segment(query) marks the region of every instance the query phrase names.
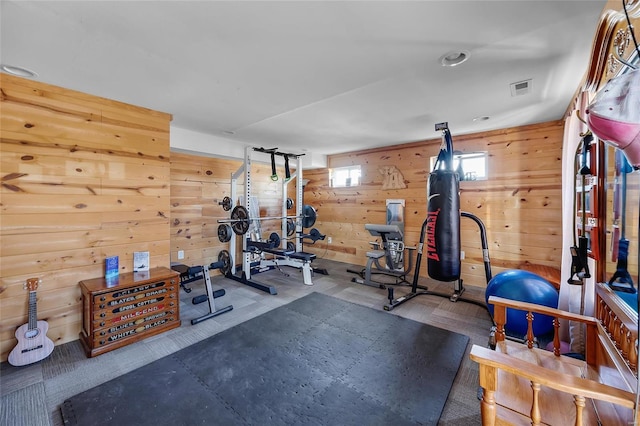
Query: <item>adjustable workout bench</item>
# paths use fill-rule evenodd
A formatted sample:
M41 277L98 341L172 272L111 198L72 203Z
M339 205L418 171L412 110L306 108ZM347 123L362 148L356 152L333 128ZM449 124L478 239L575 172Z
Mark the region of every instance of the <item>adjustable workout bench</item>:
M316 257L314 253L300 252L296 252L293 248L280 248L280 236L276 233L272 233L267 241L253 241L248 238L246 244L249 251L262 254L260 260L258 269L263 270L269 269L275 267L286 275L280 268L282 266L287 266L301 269L303 273L303 280L305 285L313 285L312 278L313 269L310 264ZM265 258L265 254L273 255L271 258Z
M220 289L213 291L210 278L209 269L219 269L223 268L223 262L219 261L210 264L208 267L204 266L197 266L189 267L183 264L172 264L171 268L175 271L180 273L180 285L184 288L187 293L192 292L190 288L185 287L186 284L196 281L204 280L206 294L192 298L192 304L198 304L208 302L209 312L202 316L191 320L191 324L194 325L201 322L232 310L234 306L230 305L223 308L216 308L214 299L226 295L225 289Z
M316 255L312 253L291 251L279 249L266 249L261 251L274 255L271 259L262 258L260 261L260 268L266 268L275 267L280 269L280 266L286 266L301 269L303 274L303 281L305 285L313 285L312 276L313 268L311 267L311 263L316 257Z
M358 273L362 278L353 278L352 281L358 283L381 288L385 288L385 285L393 285L405 283L409 284L405 277L411 272L413 265L413 258L412 254L409 255L408 264L405 269L403 262L404 258L403 254L405 249L413 251L416 247L405 247L403 240L403 232L397 224L383 225L369 224L365 224L365 229L369 231L372 236L380 237L381 242L371 242L373 250L366 252L367 262L365 269L358 271L349 270L349 272ZM380 283L372 280L372 274L382 274L391 276L396 279L396 283ZM379 261L384 258L385 260L385 267Z

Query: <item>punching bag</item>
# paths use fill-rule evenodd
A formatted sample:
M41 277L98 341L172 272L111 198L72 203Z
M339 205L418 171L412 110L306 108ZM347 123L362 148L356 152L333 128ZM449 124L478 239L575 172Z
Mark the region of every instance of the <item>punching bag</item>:
M451 136L447 127L443 129L443 142L433 170L429 175L427 186L427 210L426 245L428 269L428 275L435 280L446 282L455 281L460 278L461 265L460 220L459 177L453 166L453 150ZM440 130L437 124L435 130Z

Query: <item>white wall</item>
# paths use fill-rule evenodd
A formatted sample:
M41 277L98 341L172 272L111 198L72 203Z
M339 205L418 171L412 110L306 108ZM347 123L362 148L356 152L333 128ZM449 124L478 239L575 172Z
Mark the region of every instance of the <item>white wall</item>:
M253 145L244 142L189 130L173 126L170 127L170 146L172 151L222 158L226 158L237 159L243 161L244 157L244 149L246 145ZM326 156L305 152L302 158L302 169L323 168L327 166L327 160ZM277 158L278 164L283 164L283 158ZM273 148L269 146L267 148Z

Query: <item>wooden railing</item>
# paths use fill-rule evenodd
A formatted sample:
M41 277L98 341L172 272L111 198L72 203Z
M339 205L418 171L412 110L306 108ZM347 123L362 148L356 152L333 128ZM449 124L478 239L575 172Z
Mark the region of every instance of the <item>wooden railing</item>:
M638 371L638 314L632 309L606 285L598 284L596 288L596 316L600 321L603 327L634 375L637 377Z
M530 303L515 301L493 296L487 301L494 306L495 337L497 344L496 351L474 345L470 355L471 359L479 363L479 378L483 393L481 412L483 425L510 424L541 424L580 425L601 423L608 425L640 425L634 415L636 408L637 374L633 375L630 368L633 364L637 370L637 347L633 344L637 338L637 329L605 294L599 300L597 309L603 320ZM585 362L560 355L560 320L565 320L582 323L585 327ZM507 309L518 309L526 316L528 325L525 346L508 340L505 331ZM553 352L536 348L533 330L533 322L538 315L546 315L553 318L554 327ZM572 403L574 410L568 411Z
M495 398L495 394L499 387L498 378L498 369L524 378L530 381L532 390L531 399L531 408L528 416L534 426L541 425L543 411L539 398L541 388L545 387L573 395L575 408L575 426L584 426L583 414L586 404L586 398L596 399L618 405L633 410L635 409L635 394L591 380L562 373L539 366L490 349L474 345L470 354L471 359L480 364L479 375L480 385L483 389L483 397L481 403L482 426L493 426L498 424L498 407Z
M553 317L554 332L553 345L553 352L556 356L560 356L560 333L559 331L561 319L579 322L585 324L586 328L586 342L596 342L596 337L598 330L597 326L598 322L595 318L577 314L536 304L511 300L495 296L490 296L488 303L494 305L494 321L496 325L496 341L504 341L506 337L505 330L507 308L515 309L526 312L526 316L528 327L525 342L530 350L534 345L534 335L533 328L534 314L545 315ZM590 364L595 364L595 356L594 347L585 347L585 361Z

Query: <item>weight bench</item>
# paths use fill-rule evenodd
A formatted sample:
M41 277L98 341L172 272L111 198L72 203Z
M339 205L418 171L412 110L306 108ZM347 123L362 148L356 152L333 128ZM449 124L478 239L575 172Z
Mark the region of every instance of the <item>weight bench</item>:
M284 250L266 250L263 252L273 254L277 256L272 259L262 259L260 263L260 268L287 266L302 269L303 275L303 280L305 285L313 285L312 278L312 274L313 270L311 266L312 261L316 258L316 255L312 253L302 252L296 252Z
M247 250L254 252L269 252L273 254L278 254L277 252L283 251L278 248L280 244L280 236L276 233L271 233L269 239L265 241L255 241L248 238L246 242Z
M272 254L277 256L284 257L291 255L291 254L295 252L289 250L283 249L277 249L273 248L275 249L270 249L262 250L266 253Z
M312 253L302 252L294 252L290 254L289 253L289 257L296 259L303 260L307 262L312 262L315 258L316 260L316 255Z
M366 252L367 260L366 267L360 271L349 270L349 272L360 274L361 278L353 278L352 282L380 288L385 288L385 284L372 280L372 274L382 274L391 276L396 278L396 283L386 283L393 285L403 283L408 283L406 276L410 273L413 268L413 256L410 252L407 269L396 258L404 259L404 256L398 256L398 253L403 253L405 249L413 251L416 247L405 247L403 240L403 234L399 226L395 224L387 225L365 224L365 228L373 236L380 237L381 242L371 242L374 249ZM381 259L385 259L385 267L381 263Z

